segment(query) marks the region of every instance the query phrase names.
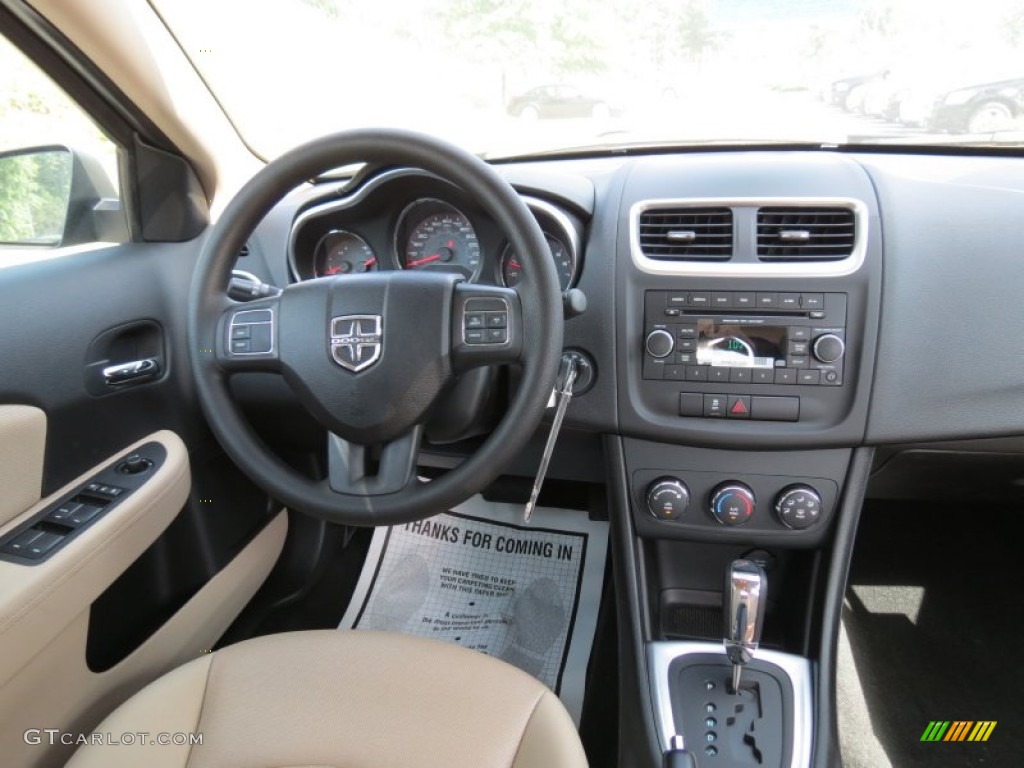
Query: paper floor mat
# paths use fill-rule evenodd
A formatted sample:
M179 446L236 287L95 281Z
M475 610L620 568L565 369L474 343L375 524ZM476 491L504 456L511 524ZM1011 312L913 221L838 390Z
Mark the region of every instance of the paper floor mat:
M522 523L522 505L498 504L474 497L454 510L423 521L376 530L356 588L339 628L388 630L449 641L503 659L535 676L558 694L578 725L603 580L609 524L588 520L584 512L537 507L530 525Z

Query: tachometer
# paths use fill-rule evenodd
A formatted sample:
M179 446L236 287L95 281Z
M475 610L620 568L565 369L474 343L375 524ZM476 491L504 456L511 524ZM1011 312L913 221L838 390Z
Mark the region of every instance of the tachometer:
M420 200L409 206L402 214L396 234L396 245L398 249L400 265L404 269L426 269L461 272L468 280L474 280L480 271L481 259L481 249L475 230L465 214L448 204L437 200Z
M549 247L559 279L562 292L569 288L575 275L576 266L574 254L563 241L552 235L545 233L545 237ZM506 287L515 287L521 280L523 273L523 267L522 263L510 244L505 249L501 263L501 280Z
M315 248L313 269L315 277L320 277L365 272L377 269L377 258L373 250L363 238L347 230L334 230L323 236Z

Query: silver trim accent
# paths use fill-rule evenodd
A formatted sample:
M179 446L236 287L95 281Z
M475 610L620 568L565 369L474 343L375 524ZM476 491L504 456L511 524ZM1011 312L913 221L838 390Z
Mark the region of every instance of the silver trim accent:
M528 195L520 195L521 199L534 214L542 231L546 234L558 238L559 236L544 229L543 223L537 218L537 212L547 216L556 223L565 237L561 239L568 248L572 259L572 270L567 290L574 287L579 277L581 269L582 248L578 231L566 214L559 208L544 200ZM505 235L506 243L496 264L497 282L504 287L508 287L505 282L502 269L505 258L512 246Z
M671 746L673 737L679 732L675 725L671 702L670 683L668 673L671 663L677 658L698 654L720 655L728 663L721 644L706 642L648 642L646 651L653 709L662 750L667 751ZM788 676L793 688L793 747L790 768L807 768L810 764L814 731L811 668L809 661L803 657L776 651L760 649L755 658L779 666Z
M663 359L672 354L675 349L675 340L672 334L663 329L655 329L649 333L645 339L645 351L652 357L656 359ZM668 337L671 346L668 352L662 355L655 354L651 349L651 342L652 338L660 334Z
M834 333L824 333L816 338L813 343L811 348L812 354L819 362L829 365L837 364L843 357L845 353L845 342L841 337ZM818 355L818 344L828 338L832 338L839 342L840 346L840 353L834 360L826 360Z
M869 212L865 203L857 199L837 197L809 197L749 198L737 197L733 198L684 198L643 200L632 205L629 212L630 253L635 267L648 274L678 276L731 277L828 277L850 275L859 270L865 261L869 229ZM748 261L676 261L651 259L641 251L639 239L639 218L644 211L671 208L710 207L726 207L734 209L786 206L799 207L835 206L853 210L855 219L855 238L852 254L843 260L814 262L770 262ZM743 219L736 216L734 211L734 226L740 226ZM756 236L753 248L756 259Z
M336 316L331 319L329 329L331 358L342 368L357 373L368 368L378 362L382 355L383 343L382 317L378 315L364 315L354 315ZM359 360L361 351L365 349L373 350L368 359L357 362L348 362L339 354L342 347L350 350L353 361ZM364 323L369 323L370 331L364 331ZM345 323L349 324L346 329Z
M273 355L276 345L274 311L274 307L258 307L252 309L238 310L232 313L227 336L227 350L228 356L250 356ZM257 352L236 352L232 350L233 328L237 325L270 325L271 346L269 351ZM265 311L270 313L270 320L253 322L238 318L242 315Z

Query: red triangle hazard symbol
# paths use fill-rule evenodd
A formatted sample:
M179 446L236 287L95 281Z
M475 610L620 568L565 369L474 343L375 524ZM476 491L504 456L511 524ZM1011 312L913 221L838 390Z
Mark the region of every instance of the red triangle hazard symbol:
M734 404L730 408L730 412L734 414L744 414L748 411L747 407L742 400L736 400Z

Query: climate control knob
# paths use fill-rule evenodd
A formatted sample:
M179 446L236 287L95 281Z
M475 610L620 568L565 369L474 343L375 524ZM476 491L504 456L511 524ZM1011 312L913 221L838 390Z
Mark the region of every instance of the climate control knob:
M822 510L822 500L820 495L813 487L806 485L793 485L782 490L775 500L774 510L780 522L788 528L799 530L807 529L820 521Z
M720 523L730 526L737 526L746 523L754 512L756 501L753 491L747 486L742 483L731 481L717 486L712 492L710 499L710 512Z
M656 518L662 520L675 520L683 515L688 505L690 498L689 490L684 482L674 477L663 477L654 481L648 486L646 500L649 512Z
M843 341L839 336L829 333L818 336L814 341L812 347L812 352L815 358L822 363L831 364L837 362L843 355L845 351L845 346Z
M674 349L675 344L672 334L665 330L661 329L657 329L650 332L647 336L645 342L646 351L653 357L661 359L668 356Z

